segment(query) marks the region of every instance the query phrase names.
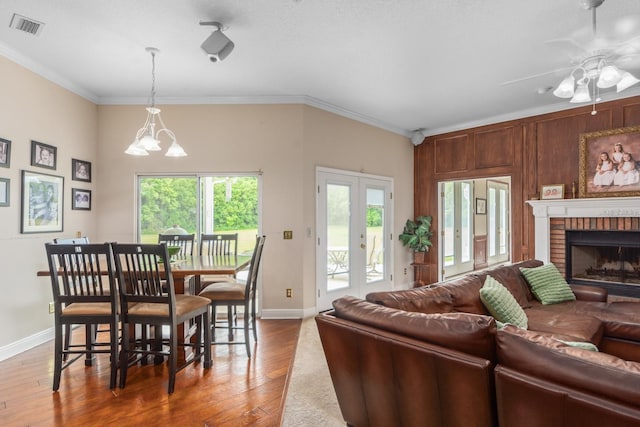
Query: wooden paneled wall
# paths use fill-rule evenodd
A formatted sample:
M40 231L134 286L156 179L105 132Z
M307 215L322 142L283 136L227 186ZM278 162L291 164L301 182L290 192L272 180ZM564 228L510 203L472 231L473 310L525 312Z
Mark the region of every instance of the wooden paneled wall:
M530 258L535 253L534 242L534 222L530 207L524 201L537 197L542 184L565 184L565 198L571 198L572 183L579 181L579 137L581 133L640 125L640 96L598 104L596 116L591 114L592 106L588 106L443 134L429 137L420 145L415 148L414 163L414 215L433 215L432 230L438 230L438 202L437 185L439 181L507 176L511 176L512 256L514 261ZM434 233L433 250L429 251L427 262L433 266L430 270L430 282L436 281L439 237Z

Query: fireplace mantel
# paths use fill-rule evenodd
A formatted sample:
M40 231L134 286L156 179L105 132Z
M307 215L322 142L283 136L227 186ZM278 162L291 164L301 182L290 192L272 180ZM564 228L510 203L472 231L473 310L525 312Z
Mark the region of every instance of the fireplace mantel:
M640 197L626 197L624 198L594 198L572 199L532 200L525 202L531 205L535 219L535 258L546 263L550 260L550 218L598 217L640 217Z

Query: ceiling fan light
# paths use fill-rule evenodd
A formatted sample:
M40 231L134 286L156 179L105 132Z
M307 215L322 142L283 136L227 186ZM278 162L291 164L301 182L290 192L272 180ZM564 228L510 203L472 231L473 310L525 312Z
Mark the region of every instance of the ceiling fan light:
M584 84L582 85L578 85L575 92L574 96L571 98L570 103L579 103L590 102L591 98L589 93L588 84Z
M554 91L553 94L560 98L570 98L574 96L574 89L575 79L572 74L564 79Z
M630 87L640 82L640 80L628 72L624 72L620 80L617 84L617 91L618 93L625 90Z
M600 73L597 84L598 88L604 89L612 87L618 83L621 79L622 75L620 71L616 66L612 65L608 65L603 67Z

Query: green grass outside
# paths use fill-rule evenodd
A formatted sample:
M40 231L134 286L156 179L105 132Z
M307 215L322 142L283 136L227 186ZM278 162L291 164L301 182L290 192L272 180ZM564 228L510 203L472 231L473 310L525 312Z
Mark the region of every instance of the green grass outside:
M349 238L348 234L349 228L346 226L342 226L328 225L328 231L330 238L327 246L340 247L347 247L349 244ZM380 227L368 227L367 232L367 244L370 249L373 242L374 235L376 239L376 248L380 248L381 246L383 227L379 226Z

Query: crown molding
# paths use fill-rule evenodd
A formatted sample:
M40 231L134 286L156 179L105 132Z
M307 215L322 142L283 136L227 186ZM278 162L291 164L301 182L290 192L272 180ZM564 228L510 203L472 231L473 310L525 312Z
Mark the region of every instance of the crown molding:
M98 103L99 98L90 92L75 84L71 81L54 72L41 64L15 51L0 43L0 54L15 63L22 66L27 69L51 82L96 104Z
M347 109L308 95L274 96L234 96L168 97L155 99L159 105L243 105L298 104L310 106L409 138L414 134L412 130L403 129L382 121ZM18 64L48 80L98 105L144 105L148 103L148 97L99 97L49 69L0 43L0 55ZM588 105L588 103L577 105L563 101L551 105L516 111L502 115L498 115L437 128L426 127L421 129L425 137L433 136L466 129L539 115L578 108ZM640 86L623 91L623 94L611 93L601 94L602 102L627 98L640 95Z

